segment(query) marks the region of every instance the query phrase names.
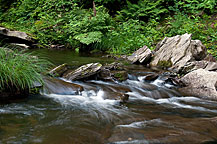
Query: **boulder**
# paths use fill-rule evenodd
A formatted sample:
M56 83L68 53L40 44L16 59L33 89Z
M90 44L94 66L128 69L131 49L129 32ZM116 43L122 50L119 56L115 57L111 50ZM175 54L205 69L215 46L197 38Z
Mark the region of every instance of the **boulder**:
M63 75L67 70L67 64L65 63L63 64L58 66L48 72L48 74L52 76L59 77Z
M31 38L24 32L16 31L12 31L3 27L0 27L0 34L7 35L5 36L15 37L26 40L31 40Z
M75 70L72 71L66 74L65 73L63 77L65 78L65 79L73 81L74 80L78 80L90 77L91 76L92 76L100 71L102 67L102 64L98 63L89 63L91 64L87 64L80 67Z
M203 59L207 56L207 52L205 46L202 45L201 41L197 40L192 40L192 35L187 33L183 35L179 35L172 37L168 37L164 38L161 42L159 42L155 50L154 58L153 59L151 63L151 66L158 66L167 67L168 69L170 66L172 71L178 72L186 63L197 60L198 61Z
M111 77L111 73L109 69L103 69L98 73L97 77L98 79L106 81L113 81L113 78Z
M102 69L113 70L124 70L124 68L122 67L124 67L122 63L116 62L112 62L114 63L104 65L102 68Z
M202 69L200 68L210 71L217 71L217 64L216 62L212 62L203 60L201 61L194 61L186 63L180 70L181 75L182 74L186 74L192 71L199 69Z
M197 96L201 98L211 99L213 100L217 100L217 93L216 88L217 90L217 72L213 72L203 69L200 69L193 71L187 74L183 77L180 79L180 83L182 83L183 87L179 89L182 93L189 95Z
M111 71L111 77L112 77L117 80L120 81L124 81L128 79L128 75L126 71Z
M112 62L114 63L104 65L101 69L97 76L98 79L108 81L112 81L116 80L123 81L127 79L128 77L128 75L122 63L116 62Z
M145 46L141 48L135 52L130 56L129 55L128 60L132 62L133 63L138 63L147 64L151 58L152 57L152 53L150 49L146 46Z
M24 44L29 45L27 46L31 46L34 42L34 41L27 33L18 31L14 31L4 28L5 27L0 27L0 38L3 39L3 42L8 43Z

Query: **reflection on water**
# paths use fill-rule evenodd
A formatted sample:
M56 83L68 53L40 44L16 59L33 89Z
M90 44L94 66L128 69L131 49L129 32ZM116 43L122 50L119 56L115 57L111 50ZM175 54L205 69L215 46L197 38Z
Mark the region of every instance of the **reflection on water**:
M213 101L203 100L193 97L183 97L173 86L165 82L161 76L153 82L144 82L145 73L151 73L138 65L129 69L129 79L122 82L106 82L95 80L84 82L77 81L72 83L82 86L85 89L79 93L70 93L71 89L64 88L65 94L58 93L58 90L63 90L61 85L53 85L47 88L56 90L44 91L39 95L32 95L18 103L13 103L5 105L0 105L0 143L14 143L18 144L29 143L64 144L100 144L104 143L119 144L173 143L208 143L217 141L217 102ZM126 104L122 104L118 98L117 98L121 92L129 95L129 100ZM66 56L70 62L70 53L67 53ZM61 57L58 61L57 63L61 63Z
M60 65L61 64L66 63L70 65L78 66L92 62L99 62L103 64L104 63L109 62L107 63L114 61L113 59L106 58L102 58L100 54L92 55L91 55L88 53L77 53L74 51L68 49L62 50L43 49L42 49L35 49L27 51L30 52L34 55L47 59L51 62L56 65Z

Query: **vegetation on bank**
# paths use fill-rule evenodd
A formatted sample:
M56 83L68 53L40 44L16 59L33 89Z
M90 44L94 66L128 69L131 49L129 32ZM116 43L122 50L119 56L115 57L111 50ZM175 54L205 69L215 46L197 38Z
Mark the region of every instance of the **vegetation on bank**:
M178 34L191 33L193 34L193 39L199 39L208 48L210 53L217 57L217 4L216 0L139 0L135 1L131 0L97 0L93 1L75 0L14 0L10 1L6 0L0 0L0 25L29 33L37 39L38 39L42 46L59 45L64 45L69 48L78 48L81 50L96 50L119 54L128 54L145 45L152 49L154 49L158 41L162 40L166 36L170 37Z
M2 48L1 46L0 51L0 93L5 92L10 92L8 93L14 92L14 93L22 91L30 91L33 87L35 82L37 82L43 84L41 73L46 71L48 67L50 64L46 60L40 59L34 56L32 56L28 53L24 53L21 51L12 50L8 48Z

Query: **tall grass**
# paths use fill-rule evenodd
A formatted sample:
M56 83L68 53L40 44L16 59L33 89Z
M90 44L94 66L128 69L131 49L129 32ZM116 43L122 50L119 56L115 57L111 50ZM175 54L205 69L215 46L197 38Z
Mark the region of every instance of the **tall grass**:
M48 68L49 63L48 61L41 59L37 59L39 58L30 55L30 53L19 52L15 50L13 50L6 48L0 48L0 91L6 91L10 90L13 91L30 90L33 86L35 82L43 83L42 77L40 73L46 71L47 66Z

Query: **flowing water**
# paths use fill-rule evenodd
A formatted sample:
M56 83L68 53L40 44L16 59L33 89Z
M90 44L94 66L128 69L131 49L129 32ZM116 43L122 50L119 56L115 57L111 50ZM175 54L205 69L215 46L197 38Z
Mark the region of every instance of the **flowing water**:
M76 93L60 85L56 85L48 86L51 91L42 91L40 95L30 95L28 98L8 104L0 105L0 143L17 144L35 144L39 143L48 144L100 144L104 143L113 144L134 144L183 143L187 144L202 143L217 143L217 101L212 101L204 100L191 96L185 97L180 94L172 84L166 82L163 75L151 82L143 81L147 74L155 72L138 65L128 65L129 78L125 81L121 82L108 82L96 80L91 80L84 82L79 81L71 82L66 82L77 84L84 87L84 92ZM49 55L49 59L56 64L60 64L65 62L79 65L92 62L111 62L112 60L95 57L74 55L69 51L60 51L38 50L36 52L39 54ZM117 98L118 95L124 93L129 95L129 102L122 104ZM62 78L59 79L66 81Z

